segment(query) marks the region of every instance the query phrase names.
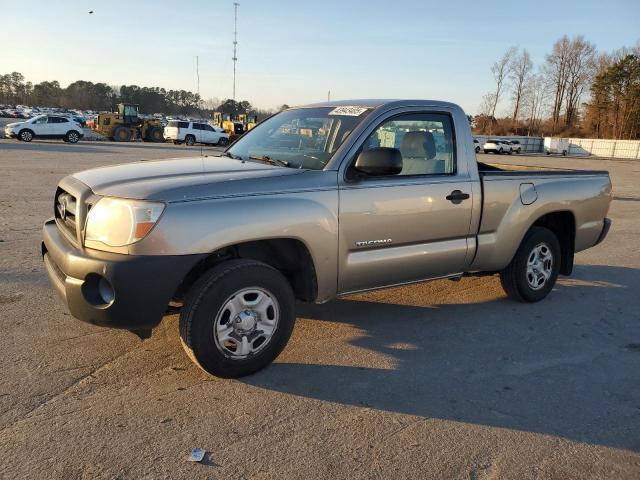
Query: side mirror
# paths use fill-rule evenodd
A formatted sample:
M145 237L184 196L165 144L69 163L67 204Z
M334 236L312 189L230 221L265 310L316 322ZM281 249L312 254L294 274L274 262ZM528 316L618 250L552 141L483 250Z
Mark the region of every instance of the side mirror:
M398 149L385 147L378 147L367 150L363 150L358 156L353 167L358 172L370 176L385 176L398 174L402 171L403 165L401 152Z

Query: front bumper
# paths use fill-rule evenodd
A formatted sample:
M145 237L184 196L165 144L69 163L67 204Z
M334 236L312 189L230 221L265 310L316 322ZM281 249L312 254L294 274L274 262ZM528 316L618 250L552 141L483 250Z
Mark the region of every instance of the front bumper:
M8 129L5 129L4 132L4 136L7 138L17 138L17 133L14 132Z
M136 330L150 329L158 325L167 309L168 304L186 275L207 254L172 256L135 256L97 251L88 249L80 250L71 245L59 231L53 218L44 223L43 231L42 254L49 279L73 316L80 320L100 326ZM103 295L105 285L111 286L111 296Z

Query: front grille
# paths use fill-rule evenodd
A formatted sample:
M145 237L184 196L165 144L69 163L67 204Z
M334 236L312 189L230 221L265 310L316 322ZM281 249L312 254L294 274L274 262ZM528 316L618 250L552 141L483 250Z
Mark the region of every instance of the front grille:
M77 225L76 227L78 209L77 207L78 203L76 198L62 188L58 188L56 194L55 199L54 216L59 227L74 244L77 244Z

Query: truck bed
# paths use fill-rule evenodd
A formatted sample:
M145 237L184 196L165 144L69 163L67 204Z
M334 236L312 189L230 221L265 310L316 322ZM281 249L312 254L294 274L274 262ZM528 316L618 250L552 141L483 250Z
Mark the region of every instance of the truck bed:
M557 168L534 166L491 163L477 162L478 166L478 170L481 176L491 175L506 176L526 176L533 175L537 176L560 175L608 175L608 172L603 170L578 170Z

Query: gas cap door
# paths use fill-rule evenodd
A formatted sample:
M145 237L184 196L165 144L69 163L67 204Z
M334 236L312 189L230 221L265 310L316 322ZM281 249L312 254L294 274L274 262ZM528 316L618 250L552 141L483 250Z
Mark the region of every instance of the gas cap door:
M532 204L536 201L538 197L537 192L533 183L521 183L520 186L520 195L521 201L523 205L528 205Z

